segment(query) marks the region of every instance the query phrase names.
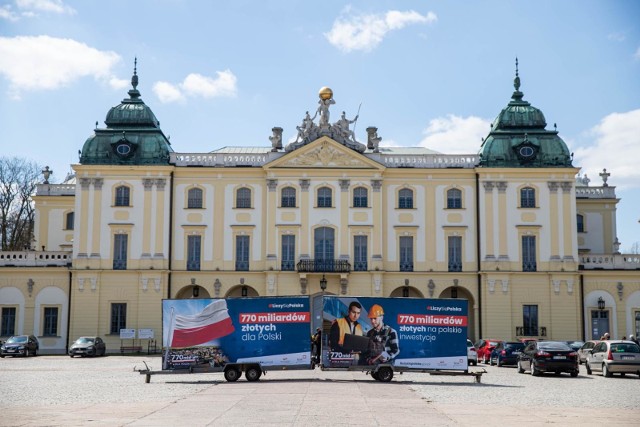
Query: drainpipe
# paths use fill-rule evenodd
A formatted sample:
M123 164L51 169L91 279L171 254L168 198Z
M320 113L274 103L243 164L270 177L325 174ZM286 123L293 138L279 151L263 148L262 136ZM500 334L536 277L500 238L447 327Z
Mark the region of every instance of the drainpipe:
M580 312L579 316L581 323L582 340L586 342L586 336L585 319L584 314L585 310L584 291L584 275L580 273L580 285L579 289L580 307Z
M174 174L173 170L170 174L170 206L169 219L168 252L168 264L167 287L167 298L170 299L171 297L172 283L172 250L173 228L173 204L174 182Z
M73 271L69 270L68 275L68 294L67 317L66 339L65 346L65 353L68 351L69 345L70 330L71 320L71 303L72 297L71 299L72 285L72 272Z
M477 272L478 312L478 338L482 338L482 289L481 282L482 284L481 265L480 257L481 245L480 222L480 200L479 179L479 175L476 171L476 250Z

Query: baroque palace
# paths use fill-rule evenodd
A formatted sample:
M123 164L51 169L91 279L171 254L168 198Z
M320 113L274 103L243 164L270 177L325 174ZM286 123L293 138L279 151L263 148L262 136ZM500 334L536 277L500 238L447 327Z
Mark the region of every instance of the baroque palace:
M22 252L0 252L1 341L14 334L35 334L40 340L40 353L65 353L67 346L80 335L103 336L109 352L120 352L122 330L132 330L134 343L146 349L149 338L162 339L161 300L168 298L195 298L299 295L314 297L325 293L341 295L446 298L461 298L469 301L469 338L515 339L529 337L566 340L596 338L608 331L613 339L640 333L640 258L620 253L616 230L616 195L603 170L601 186L593 186L572 162L572 155L556 130L549 130L543 113L523 99L517 69L512 98L495 119L477 154L449 155L423 148L385 147L375 127L367 127L367 142L358 142L344 113L335 123L330 120L330 107L335 104L331 88L320 89L317 112L304 116L296 140L283 146L282 128L272 128L271 144L257 147L226 147L205 153L175 152L137 88L138 80L135 68L127 98L108 111L104 128L97 128L84 144L74 172L63 184L49 184L48 167L33 199L36 213L34 249Z

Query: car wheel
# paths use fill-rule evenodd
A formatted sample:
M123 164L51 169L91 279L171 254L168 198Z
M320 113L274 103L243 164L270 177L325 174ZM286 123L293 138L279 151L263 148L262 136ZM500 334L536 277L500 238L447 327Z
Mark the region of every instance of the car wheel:
M477 366L477 361L472 361L472 365L475 366Z
M571 377L578 377L578 371L573 371L570 373Z
M586 369L588 375L592 375L592 370L588 361L589 360L585 361L585 365Z
M612 374L607 367L607 365L605 362L602 367L602 373L603 377L612 377Z
M522 374L526 371L522 368L520 360L519 362L518 360L517 365L517 372L521 374Z
M539 376L540 374L540 373L535 367L535 365L532 359L530 366L530 371L532 376Z

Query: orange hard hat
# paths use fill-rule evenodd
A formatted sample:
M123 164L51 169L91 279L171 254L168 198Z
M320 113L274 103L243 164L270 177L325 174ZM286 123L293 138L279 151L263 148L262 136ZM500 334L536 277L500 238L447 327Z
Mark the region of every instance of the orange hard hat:
M374 304L370 309L368 313L368 318L376 318L380 316L384 315L384 313L383 309L380 305L376 304Z

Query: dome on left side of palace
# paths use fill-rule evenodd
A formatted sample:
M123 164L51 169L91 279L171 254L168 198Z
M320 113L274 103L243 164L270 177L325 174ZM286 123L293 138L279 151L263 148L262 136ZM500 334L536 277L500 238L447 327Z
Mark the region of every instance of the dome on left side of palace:
M160 128L160 124L152 111L140 97L140 93L137 89L138 77L135 68L132 80L132 89L128 91L129 98L123 99L121 103L108 111L105 122L107 127L103 129L96 128L93 134L85 141L80 156L80 164L123 165L149 165L168 164L170 155L173 150L168 139Z

